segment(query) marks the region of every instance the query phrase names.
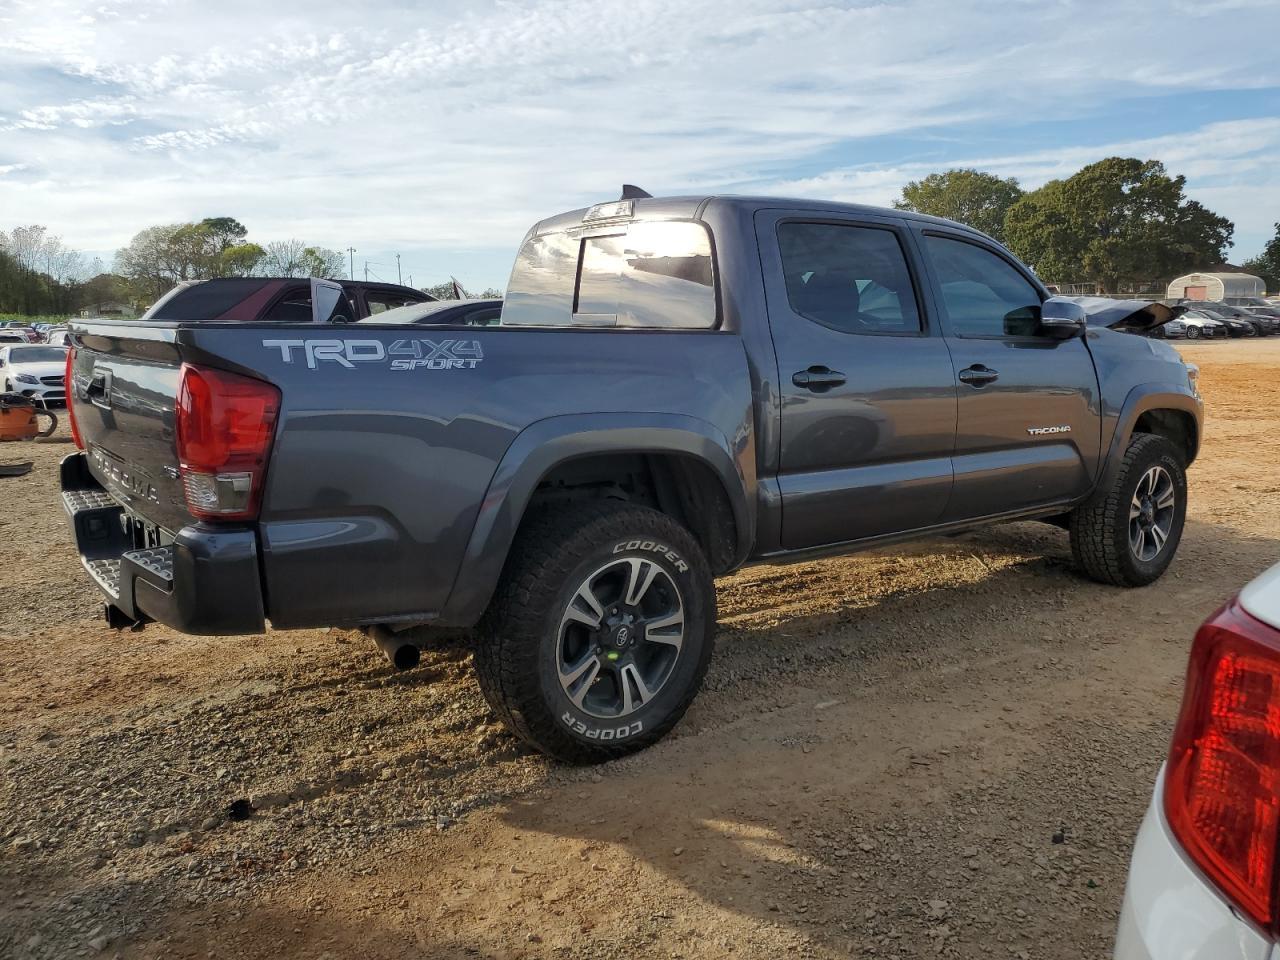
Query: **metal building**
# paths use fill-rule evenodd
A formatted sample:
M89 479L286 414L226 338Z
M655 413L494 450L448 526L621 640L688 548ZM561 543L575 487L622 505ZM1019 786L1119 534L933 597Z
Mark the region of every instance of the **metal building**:
M1168 299L1182 299L1216 301L1222 301L1229 297L1265 296L1265 283L1261 278L1243 273L1227 273L1195 273L1176 278L1169 283L1167 294Z

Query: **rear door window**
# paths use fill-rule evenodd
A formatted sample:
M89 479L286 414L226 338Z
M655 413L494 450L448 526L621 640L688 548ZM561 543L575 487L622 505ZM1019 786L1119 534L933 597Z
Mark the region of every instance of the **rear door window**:
M922 325L907 261L897 234L891 229L849 224L783 222L777 229L789 304L795 313L842 332L857 334L920 334Z

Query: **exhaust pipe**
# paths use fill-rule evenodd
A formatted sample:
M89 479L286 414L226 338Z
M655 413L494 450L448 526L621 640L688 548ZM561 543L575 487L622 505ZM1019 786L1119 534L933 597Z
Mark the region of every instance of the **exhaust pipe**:
M369 636L397 670L410 670L420 663L421 652L417 645L399 637L384 625L376 625L368 629Z

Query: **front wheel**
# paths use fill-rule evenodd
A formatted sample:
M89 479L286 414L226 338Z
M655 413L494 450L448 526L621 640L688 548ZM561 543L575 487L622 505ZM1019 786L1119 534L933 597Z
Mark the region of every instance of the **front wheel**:
M523 523L496 594L478 630L475 657L478 682L489 704L516 734L541 752L569 762L598 762L636 751L659 740L679 721L700 687L711 656L715 613L714 585L707 561L690 532L668 516L650 508L608 501L544 509Z
M1191 340L1198 339L1200 336L1200 328L1193 326L1187 326L1185 330L1185 338Z
M1182 453L1170 440L1153 434L1135 433L1111 482L1071 514L1070 535L1073 555L1079 567L1091 578L1103 583L1129 587L1144 586L1159 578L1173 560L1183 531L1187 502L1187 483Z

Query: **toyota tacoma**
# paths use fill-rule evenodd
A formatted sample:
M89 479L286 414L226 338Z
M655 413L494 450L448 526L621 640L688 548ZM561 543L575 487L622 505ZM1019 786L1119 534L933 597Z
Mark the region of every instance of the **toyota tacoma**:
M153 620L192 634L239 634L320 626L364 627L401 666L417 662L407 626L474 627L476 676L488 701L515 733L543 752L575 763L609 759L655 742L676 724L699 689L711 655L717 602L712 579L745 565L837 554L1012 520L1040 519L1067 529L1079 569L1102 583L1139 588L1163 574L1179 545L1187 503L1186 469L1198 454L1203 410L1192 368L1166 342L1127 334L1162 323L1177 311L1162 305L1053 298L1032 272L990 237L943 219L842 203L739 197L653 198L629 187L623 198L539 221L520 243L497 326L324 323L328 305L309 323L205 318L75 322L67 377L76 451L62 463L63 497L84 566L105 597L109 623L136 629Z

